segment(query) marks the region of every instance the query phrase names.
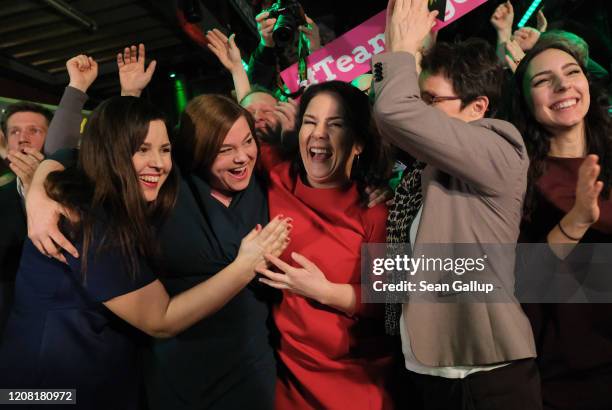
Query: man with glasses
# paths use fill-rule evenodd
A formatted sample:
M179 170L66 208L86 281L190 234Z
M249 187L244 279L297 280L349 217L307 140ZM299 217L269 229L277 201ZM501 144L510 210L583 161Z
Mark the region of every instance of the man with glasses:
M436 44L423 56L419 75L416 61L424 40L433 25L436 12L428 12L427 0L396 0L389 3L386 32L386 51L373 57L376 121L382 135L400 149L415 158L419 165L405 175L397 191L388 226L388 242L409 243L415 255L429 256L431 252L446 252L441 244L470 244L470 253L486 255L493 244L506 245L503 259L489 253L485 276L479 278L501 284L495 300L473 294L431 292L422 300L422 295L408 294L399 310L387 309L390 330L400 330L405 366L410 372L410 377L421 390L425 409L541 409L540 383L535 362L536 350L530 323L514 298L513 285L514 248L519 232L529 162L526 149L518 130L508 122L491 118L501 97L502 71L493 48L481 40ZM419 278L447 280L442 272L416 272Z

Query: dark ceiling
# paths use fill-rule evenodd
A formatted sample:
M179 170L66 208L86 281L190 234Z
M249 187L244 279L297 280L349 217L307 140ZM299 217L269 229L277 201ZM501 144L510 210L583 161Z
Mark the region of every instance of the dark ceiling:
M67 83L65 64L66 60L80 53L86 53L94 57L100 65L99 78L92 90L92 95L103 97L117 90L116 67L116 55L124 46L140 42L145 43L151 56L157 56L165 62L172 61L172 57L188 54L191 50L178 25L168 19L148 1L113 0L94 1L88 0L66 1L68 5L96 23L96 28L87 27L55 9L45 1L35 0L0 0L0 58L3 74L14 79L51 90Z
M203 92L227 92L231 87L231 80L209 51L200 45L182 29L177 16L177 8L191 7L191 0L62 0L66 5L87 21L80 22L53 7L61 0L0 0L0 97L25 98L56 104L63 87L67 82L65 63L70 57L82 53L92 55L100 65L100 75L90 92L93 104L118 92L118 82L116 72L116 54L127 45L142 42L147 46L147 57L158 60L158 69L149 93L162 100L173 94L167 73L176 72L186 81L188 97ZM611 44L609 26L610 13L609 0L543 0L545 11L552 27L563 27L584 36L591 46L593 57L605 67L610 68ZM237 41L245 60L257 43L253 17L268 0L195 0L201 7L202 19L196 24L202 33L215 26L237 34ZM329 40L353 27L383 9L387 0L374 0L361 2L344 0L326 1L305 0L301 2L309 15L322 26L324 40ZM475 11L442 31L439 38L447 40L458 37L481 36L493 40L494 33L488 22L490 14L502 0L490 0ZM514 0L517 20L532 1ZM96 26L88 27L87 22Z

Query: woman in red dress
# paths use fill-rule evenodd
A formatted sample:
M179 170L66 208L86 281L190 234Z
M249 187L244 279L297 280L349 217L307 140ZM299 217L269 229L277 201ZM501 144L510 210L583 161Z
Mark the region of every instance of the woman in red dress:
M271 178L268 191L271 214L281 213L293 219L292 241L280 259L270 256L269 260L281 271L261 270L261 281L284 292L282 300L272 311L280 334L279 354L281 365L276 392L276 407L280 409L386 409L392 406L387 386L391 362L391 340L385 336L382 305L361 304L360 265L361 245L370 242L385 242L387 210L383 204L368 208L364 202L366 184L373 185L388 176L389 163L371 122L370 107L367 96L349 84L335 81L311 86L302 97L297 120L299 131L299 149L292 160L281 160L268 145L261 148L261 159Z

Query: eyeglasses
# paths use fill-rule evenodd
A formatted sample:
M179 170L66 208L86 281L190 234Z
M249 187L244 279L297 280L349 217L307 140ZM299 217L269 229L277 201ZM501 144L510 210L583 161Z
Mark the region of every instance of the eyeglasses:
M430 105L434 105L444 101L459 100L461 99L461 97L455 96L436 96L431 94L427 92L422 92L421 94L421 98L425 104Z
M8 130L8 136L10 137L17 138L21 137L22 133L24 132L28 135L39 137L44 135L45 131L44 129L37 127L30 126L23 129L21 128L16 127L10 128Z

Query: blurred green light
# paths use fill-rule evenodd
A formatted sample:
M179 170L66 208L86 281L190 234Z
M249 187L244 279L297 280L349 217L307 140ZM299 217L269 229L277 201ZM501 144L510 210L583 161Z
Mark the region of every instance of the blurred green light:
M184 82L178 78L174 78L174 84L175 98L177 111L179 115L183 112L187 104L187 98L185 86Z
M539 5L542 1L543 0L534 0L525 13L522 18L519 22L517 26L520 28L525 26L525 25L529 19L533 14Z
M170 79L171 78L175 78L176 77L176 73L172 72L169 74Z

